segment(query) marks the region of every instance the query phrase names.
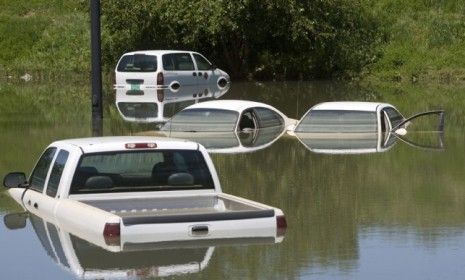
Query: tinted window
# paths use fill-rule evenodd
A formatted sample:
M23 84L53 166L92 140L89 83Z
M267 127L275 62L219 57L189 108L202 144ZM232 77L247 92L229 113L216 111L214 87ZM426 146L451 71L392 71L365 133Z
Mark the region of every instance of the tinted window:
M153 72L157 70L157 58L156 56L140 54L136 54L134 55L127 55L123 56L118 65L117 71L122 72Z
M56 197L57 190L59 185L63 170L69 155L69 152L68 152L64 150L60 150L55 161L51 172L46 191L46 194L52 197Z
M33 171L30 180L30 188L37 191L42 192L43 190L47 175L48 172L52 161L56 151L56 148L48 148L43 154L37 163L36 166Z
M153 118L157 117L158 108L156 103L136 103L118 102L117 105L120 111L125 117L138 118Z
M173 71L181 71L194 70L194 65L190 54L188 53L174 53L172 54L166 54L162 56L163 66L164 70Z
M197 66L198 70L209 70L211 69L211 65L203 56L194 53L193 55L196 61Z
M215 109L187 109L189 110L184 110L175 115L162 129L168 131L190 131L188 132L197 131L234 131L239 114L235 111Z
M71 191L72 194L83 193L128 192L133 191L159 191L186 189L207 189L214 188L212 179L207 166L201 153L196 150L151 150L149 151L128 151L88 154L82 156L74 177L72 182Z
M387 114L392 126L392 128L396 127L398 124L404 120L403 116L397 111L393 108L388 107L388 108L383 109Z
M315 110L309 112L302 120L295 130L297 132L333 133L354 133L377 132L377 121L376 112L335 110Z
M280 126L284 125L284 120L280 115L273 111L269 109L265 108L255 108L254 110L259 121L259 127L262 128Z

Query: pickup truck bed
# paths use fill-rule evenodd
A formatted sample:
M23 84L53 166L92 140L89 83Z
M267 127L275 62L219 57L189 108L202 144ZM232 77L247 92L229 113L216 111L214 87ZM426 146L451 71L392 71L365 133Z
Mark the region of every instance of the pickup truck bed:
M269 208L264 208L220 195L214 195L196 196L144 198L134 199L102 200L89 200L81 202L112 213L120 217L125 226L144 224L163 223L174 223L197 222L225 220L232 220L256 218L274 217L274 210Z

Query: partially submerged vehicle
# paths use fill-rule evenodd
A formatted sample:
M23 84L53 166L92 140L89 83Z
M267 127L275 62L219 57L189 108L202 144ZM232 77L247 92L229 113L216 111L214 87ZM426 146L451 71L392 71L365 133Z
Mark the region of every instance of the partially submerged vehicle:
M412 145L416 144L408 141L405 137L407 133L407 128L414 119L424 116L431 115L439 115L439 121L438 126L433 130L439 132L439 143L437 147L422 147L425 148L432 148L443 149L442 133L444 130L444 111L440 110L421 113L408 118L404 118L395 107L387 103L365 102L326 102L318 104L311 108L297 124L291 133L295 135L310 151L321 153L341 154L358 153L366 153L381 152L389 150L398 139Z
M99 137L57 141L48 146L37 163L29 179L21 172L8 173L4 180L4 186L8 188L8 192L16 201L30 212L43 216L52 217L74 228L80 229L85 228L96 235L101 235L120 246L129 243L141 243L180 240L190 240L278 236L283 235L286 224L284 214L280 209L223 193L213 164L205 148L197 143L184 140L148 137Z
M241 100L217 100L198 103L187 107L175 115L161 128L161 132L166 136L193 140L200 143L206 147L209 152L216 153L240 153L256 151L267 147L276 141L279 137L285 133L287 128L295 124L295 120L287 118L282 112L271 106L263 103Z
M116 94L115 105L120 115L125 121L143 123L163 123L167 121L176 113L186 107L204 100L216 99L228 92L229 86L221 88L214 85L208 86L185 86L175 91L171 89L154 89L138 90L116 89Z
M189 51L169 50L146 50L142 51L136 51L123 54L117 64L115 71L115 88L131 90L162 89L169 88L176 90L184 86L205 85L216 85L221 88L228 86L230 79L228 74L211 63L202 55L196 52Z
M277 109L269 105L263 103L243 100L216 100L199 103L192 105L184 109L175 115L162 127L161 131L172 132L225 132L240 131L245 132L257 129L263 129L273 127L279 127L284 131L290 126L295 124L295 120L290 119Z

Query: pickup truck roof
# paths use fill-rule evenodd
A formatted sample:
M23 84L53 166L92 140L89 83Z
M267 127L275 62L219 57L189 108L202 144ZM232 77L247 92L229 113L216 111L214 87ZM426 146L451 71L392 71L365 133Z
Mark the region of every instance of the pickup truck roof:
M123 150L127 149L125 144L142 143L155 143L157 149L174 149L195 150L199 149L199 144L187 140L179 139L144 136L114 136L110 137L104 137L84 138L70 139L53 142L50 146L72 145L80 148L85 153L105 152L108 151Z

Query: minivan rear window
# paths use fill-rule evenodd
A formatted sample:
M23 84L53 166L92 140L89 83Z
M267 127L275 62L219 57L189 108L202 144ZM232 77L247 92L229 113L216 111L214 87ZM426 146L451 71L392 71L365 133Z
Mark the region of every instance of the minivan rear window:
M117 67L117 71L122 72L155 72L157 69L157 58L156 56L141 54L135 54L133 55L126 55L122 57Z

